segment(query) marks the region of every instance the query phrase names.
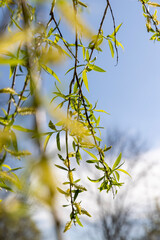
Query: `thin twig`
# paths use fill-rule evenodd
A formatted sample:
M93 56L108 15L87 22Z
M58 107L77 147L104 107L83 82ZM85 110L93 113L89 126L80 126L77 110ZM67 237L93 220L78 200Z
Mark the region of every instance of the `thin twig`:
M116 41L116 30L115 32L116 27L115 20L112 8L110 4L109 0L106 0L108 5L109 5L109 7L111 14L113 22L114 34L115 39L114 44L114 45L116 52L117 57L117 61L116 66L118 63L119 56L118 53L118 49L116 43L117 39Z
M13 75L12 84L11 88L14 89L16 77L17 69L18 66L16 64L16 68L15 66ZM10 94L8 107L7 114L9 115L11 107L12 94Z
M65 42L61 31L55 18L54 15L53 11L51 9L50 15L51 17L48 23L47 22L48 27L52 20L53 20L55 24L61 38L64 44L67 49L75 59L75 56L71 50L68 46L66 42Z
M153 25L154 25L157 32L160 33L160 30L159 30L155 21L153 18L153 17L149 11L144 1L142 0L141 1L141 2L143 5L146 11L153 23Z
M107 4L105 8L103 16L100 24L97 36L94 44L89 57L89 60L90 62L93 52L95 49L99 36L101 32L104 21L106 16L109 5L108 1Z

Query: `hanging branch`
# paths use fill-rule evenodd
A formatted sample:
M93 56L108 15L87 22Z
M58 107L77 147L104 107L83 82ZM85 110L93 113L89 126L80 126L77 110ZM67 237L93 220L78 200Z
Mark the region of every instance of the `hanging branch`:
M113 22L114 34L115 39L114 46L116 50L117 60L116 66L118 63L119 55L118 54L118 50L116 42L117 41L116 36L116 30L115 32L116 27L115 20L112 8L109 0L107 0L107 3L109 7Z

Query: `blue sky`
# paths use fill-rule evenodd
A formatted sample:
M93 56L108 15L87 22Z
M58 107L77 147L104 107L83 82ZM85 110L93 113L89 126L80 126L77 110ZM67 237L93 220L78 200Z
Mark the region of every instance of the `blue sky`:
M145 20L142 14L141 4L137 1L130 0L114 0L112 6L116 21L116 25L123 24L117 35L118 40L124 45L124 52L119 48L119 61L118 66L115 67L116 60L111 58L107 42L103 47L104 51L103 56L99 56L99 63L97 63L108 71L103 74L96 74L95 72L89 84L91 94L89 95L91 100L96 101L98 98L98 107L104 109L112 115L108 116L102 115L102 121L106 128L106 129L118 127L126 131L133 131L140 133L144 139L146 139L151 146L158 146L160 142L160 114L159 107L160 99L159 62L160 50L158 42L149 41L150 36L147 32L145 26ZM89 1L90 5L93 5L94 16L92 19L95 25L98 19L101 15L103 11L105 1ZM110 34L112 30L108 23L111 22L111 18L107 17L103 29L108 35L107 29L110 29Z

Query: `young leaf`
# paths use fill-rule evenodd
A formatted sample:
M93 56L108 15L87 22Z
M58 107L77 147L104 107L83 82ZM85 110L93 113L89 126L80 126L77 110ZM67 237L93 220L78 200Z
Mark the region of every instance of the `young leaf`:
M78 0L78 4L80 4L82 6L87 8L87 5L82 2Z
M112 169L113 170L118 166L120 162L122 157L122 153L120 153L113 166Z
M119 173L116 171L115 172L116 176L118 181L119 181L120 177Z
M85 162L90 163L99 163L99 160L88 160Z
M102 72L107 72L105 70L93 64L88 63L87 66L91 69L95 71Z
M82 214L84 214L90 217L92 216L86 211L86 210L82 208L81 210Z
M43 64L41 64L41 66L46 72L50 74L60 83L61 83L61 82L55 72L51 69L45 65Z
M93 159L98 160L96 156L92 153L84 149L83 150L89 154Z
M153 2L147 2L147 4L153 7L160 7L160 4Z
M76 216L76 222L77 222L79 226L83 227L82 223L81 222L77 215Z
M131 176L126 170L122 169L116 169L116 171L120 171L126 174L131 177Z
M12 94L16 94L15 90L11 88L2 88L4 89L0 89L0 93L7 93Z
M44 143L44 150L45 152L49 141L49 140L51 137L53 133L51 133L47 135L45 140Z
M18 110L17 110L20 115L30 115L35 114L35 108L31 107L24 107L22 108L18 108Z
M52 129L52 130L56 130L56 128L52 121L50 121L48 125L48 127Z
M64 170L68 171L69 170L59 165L55 164L54 164L56 167L61 169Z
M92 182L96 182L94 183L99 182L103 179L104 179L104 176L96 180L93 180L88 177L87 178Z
M24 128L18 125L13 125L12 128L19 131L26 132L32 132L33 134L34 130Z
M72 224L72 220L68 222L67 221L65 228L63 232L65 232L69 230L71 228Z
M58 132L56 136L57 147L59 151L61 151L60 140L60 132Z
M122 23L116 27L115 30L111 35L112 36L116 35L115 34L115 32L116 34L122 25Z
M114 48L112 43L108 38L108 42L110 49L112 57L114 57Z
M87 90L89 91L88 85L87 72L86 70L83 70L82 75L83 81Z

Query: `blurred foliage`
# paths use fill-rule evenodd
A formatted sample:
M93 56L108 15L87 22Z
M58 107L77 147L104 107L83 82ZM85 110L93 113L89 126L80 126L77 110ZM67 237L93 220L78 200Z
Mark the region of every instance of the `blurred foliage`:
M14 239L21 240L28 240L32 239L39 240L41 239L41 235L40 232L35 223L24 209L23 211L24 207L18 200L13 199L9 201L6 202L10 205L8 207L6 203L4 204L1 203L0 210L0 239L3 240L10 240ZM21 212L20 211L21 208Z

